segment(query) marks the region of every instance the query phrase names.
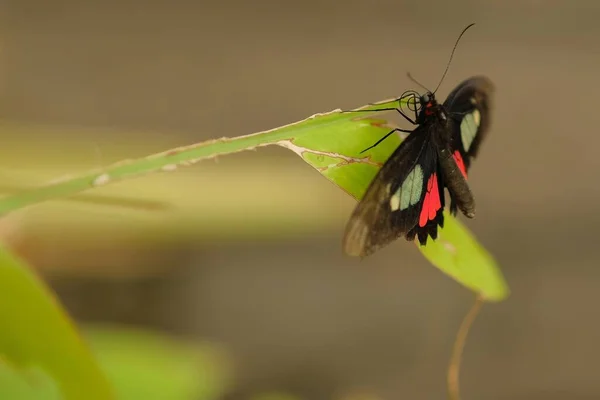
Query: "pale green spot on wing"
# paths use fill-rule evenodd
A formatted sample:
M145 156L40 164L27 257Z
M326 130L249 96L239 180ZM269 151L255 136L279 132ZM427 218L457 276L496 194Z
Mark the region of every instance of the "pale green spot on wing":
M423 186L423 172L421 166L417 164L413 170L409 173L401 186L390 198L390 206L393 211L400 210L404 210L418 203L421 197Z
M422 169L420 165L416 165L412 172L409 174L409 178L406 179L401 188L402 192L402 197L400 205L400 209L407 209L409 206L414 205L420 200L422 192L423 182L423 173Z
M478 130L480 123L480 113L478 109L474 109L474 111L466 115L461 122L460 127L461 134L461 138L465 151L469 151L469 150Z

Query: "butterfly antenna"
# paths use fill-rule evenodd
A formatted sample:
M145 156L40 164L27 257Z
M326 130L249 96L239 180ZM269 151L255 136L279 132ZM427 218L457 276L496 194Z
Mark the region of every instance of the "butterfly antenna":
M466 31L470 28L475 25L475 23L470 23L467 27L466 26L460 34L455 43L445 70L434 92L433 91L434 95L435 93L439 88L448 71L451 62L455 51L460 40Z
M428 92L432 92L422 84L415 79L410 73L411 72L407 72L407 75L409 79L418 85L422 88L426 90Z

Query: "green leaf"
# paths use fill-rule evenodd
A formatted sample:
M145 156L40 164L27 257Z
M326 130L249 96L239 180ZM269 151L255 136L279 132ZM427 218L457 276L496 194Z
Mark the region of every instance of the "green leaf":
M352 136L340 130L315 131L298 137L294 140L292 149L327 178L358 200L362 198L366 189L382 165L401 142L399 135L392 135L364 155L358 153L373 144L382 137L381 131L373 129L365 130L359 135ZM460 283L478 293L488 301L501 301L509 295L509 289L497 264L491 255L480 245L472 234L454 217L445 212L445 226L438 231L439 238L435 241L429 240L426 246L416 246L431 263ZM378 120L367 118L362 121L370 123L372 127L384 128L384 134L389 132L393 128Z
M250 400L302 400L302 399L296 396L286 393L280 392L269 392L265 393L262 393L255 395L250 398Z
M99 170L95 170L74 178L66 179L33 189L26 190L0 199L0 215L48 200L72 196L83 191L154 172L175 170L181 166L188 166L204 160L270 145L277 145L294 149L296 139L305 135L317 136L323 134L333 137L332 131L341 136L336 141L338 146L344 147L344 141L348 139L354 142L366 137L375 138L388 128L377 124L383 122L367 120L354 121L356 114L344 113L336 110L331 112L312 116L302 121L263 132L232 138L223 138L177 148L134 160L129 160L117 163ZM394 102L389 102L374 106L360 108L368 110L389 106Z
M89 399L106 400L114 398L112 389L86 345L80 337L74 325L52 294L24 263L4 248L0 246L0 292L2 296L0 303L0 365L3 369L10 367L22 372L37 389L52 388L50 399L54 399L60 391L62 399L71 400ZM22 398L15 396L7 398ZM52 377L53 382L47 378Z
M211 343L203 344L186 342L155 332L118 326L95 326L85 328L85 336L97 358L101 367L106 373L115 390L116 398L120 400L164 400L206 400L219 398L230 384L231 375L228 358L220 348ZM0 364L0 399L61 400L61 394L51 378L40 370L29 370L26 376ZM90 398L86 396L79 399Z
M220 397L229 383L230 374L227 356L217 346L210 344L197 344L181 340L177 341L171 337L154 332L116 326L86 328L86 335L103 368L107 373L120 400L154 399L191 400L214 399Z
M445 220L443 229L439 229L438 238L435 242L429 240L426 246L419 246L420 250L429 261L445 273L449 275L462 284L480 294L486 301L501 301L509 295L509 289L497 264L493 258L468 230L455 218L445 212Z
M115 164L102 170L90 172L80 177L23 192L0 200L0 215L42 201L70 196L85 190L156 171L169 171L207 159L269 145L283 146L295 152L327 178L355 198L360 199L378 170L401 141L400 135L392 135L373 149L364 154L359 153L394 128L384 120L370 117L368 112L356 113L344 113L337 110L328 113L316 115L302 121L271 130L233 138L223 138L171 150L139 159ZM446 219L451 228L441 230L440 235L443 240L429 242L427 247L418 247L432 263L462 284L477 292L489 301L498 301L508 296L508 288L494 260L475 240L465 227L448 215ZM374 110L398 105L393 100L363 107L360 110Z

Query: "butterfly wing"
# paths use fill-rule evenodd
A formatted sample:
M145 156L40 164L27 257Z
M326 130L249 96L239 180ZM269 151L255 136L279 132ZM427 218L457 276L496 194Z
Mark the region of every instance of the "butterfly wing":
M438 153L431 143L432 137L431 131L434 127L426 124L418 127L406 138L388 159L371 183L362 199L353 212L346 227L343 244L346 254L364 257L404 235L411 241L417 235L420 241L425 242L428 236L437 237L437 226L443 224L443 212L444 205L443 186L438 160Z
M490 79L483 76L475 76L464 81L455 88L448 96L443 105L449 116L449 128L451 132L451 150L462 172L466 177L472 160L477 154L481 143L489 131L490 121L490 110L492 106L492 98L494 91L494 86Z
M488 78L481 76L475 76L464 81L455 88L448 96L443 105L449 117L448 126L450 133L450 150L443 149L439 156L441 160L442 168L445 173L445 181L451 197L450 212L455 215L458 208L469 217L473 217L475 209L474 199L466 182L468 173L472 160L477 154L481 143L488 133L490 124L490 112L494 86Z

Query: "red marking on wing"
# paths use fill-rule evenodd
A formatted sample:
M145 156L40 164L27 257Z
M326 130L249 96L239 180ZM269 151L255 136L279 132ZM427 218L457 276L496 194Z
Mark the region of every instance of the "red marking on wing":
M453 155L458 166L464 177L467 178L467 173L466 168L464 164L464 161L461 154L459 150L456 150Z
M427 192L426 192L421 211L419 221L419 226L424 227L429 220L434 220L436 216L437 212L441 207L441 202L439 189L438 184L437 174L433 173L429 178L427 185Z

